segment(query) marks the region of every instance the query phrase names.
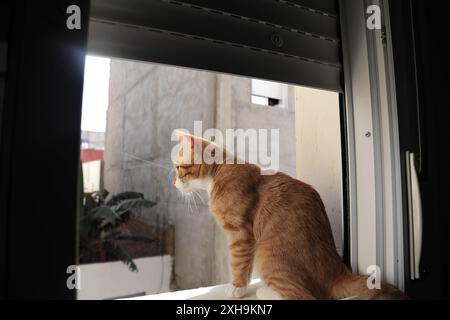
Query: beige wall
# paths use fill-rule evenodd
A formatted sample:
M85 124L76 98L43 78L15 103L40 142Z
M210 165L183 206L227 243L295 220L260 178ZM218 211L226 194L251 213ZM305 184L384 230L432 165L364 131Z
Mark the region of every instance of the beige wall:
M320 194L325 205L330 221L338 252L342 255L343 244L342 219L342 168L340 130L339 97L337 93L301 87L296 87L295 103L296 143L297 158L296 162L297 178L312 185Z
M218 75L217 98L217 104L216 127L222 131L229 128L238 129L275 129L279 130L279 171L283 172L291 176L295 177L296 171L296 155L294 146L295 142L295 90L293 86L287 86L287 98L286 107L283 108L258 105L251 103L251 79L244 77L225 75ZM267 145L270 151L270 138Z

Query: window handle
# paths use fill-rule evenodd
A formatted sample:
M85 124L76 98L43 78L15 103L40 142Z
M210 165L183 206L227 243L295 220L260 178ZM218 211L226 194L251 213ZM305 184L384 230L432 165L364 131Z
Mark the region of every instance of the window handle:
M414 153L407 151L406 154L407 188L408 196L408 207L409 229L410 272L411 280L415 280L420 279L420 261L422 250L422 227L423 222L422 217L422 206L419 182L415 161L415 157Z

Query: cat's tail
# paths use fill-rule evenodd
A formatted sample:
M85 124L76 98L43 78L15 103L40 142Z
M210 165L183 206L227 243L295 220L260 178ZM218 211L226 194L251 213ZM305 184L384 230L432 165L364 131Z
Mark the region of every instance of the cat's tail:
M363 300L404 300L409 298L406 295L396 288L388 283L381 282L379 286L371 289L368 283L368 276L355 275L351 274L347 274L341 276L334 281L333 282L329 290L329 294L332 299L340 299L353 298Z

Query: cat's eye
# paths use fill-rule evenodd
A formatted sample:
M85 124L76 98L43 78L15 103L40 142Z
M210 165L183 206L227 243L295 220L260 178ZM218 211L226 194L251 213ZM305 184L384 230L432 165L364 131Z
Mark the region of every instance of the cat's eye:
M179 165L176 165L177 170L178 169L182 168L183 169L187 169L192 167L194 165L190 164L183 164Z

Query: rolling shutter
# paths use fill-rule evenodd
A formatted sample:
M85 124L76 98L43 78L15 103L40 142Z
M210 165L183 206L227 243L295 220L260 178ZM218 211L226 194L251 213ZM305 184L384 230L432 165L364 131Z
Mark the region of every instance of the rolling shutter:
M337 1L330 0L163 0L92 0L89 33L89 53L117 57L203 69L273 80L342 92L343 84L338 9Z

